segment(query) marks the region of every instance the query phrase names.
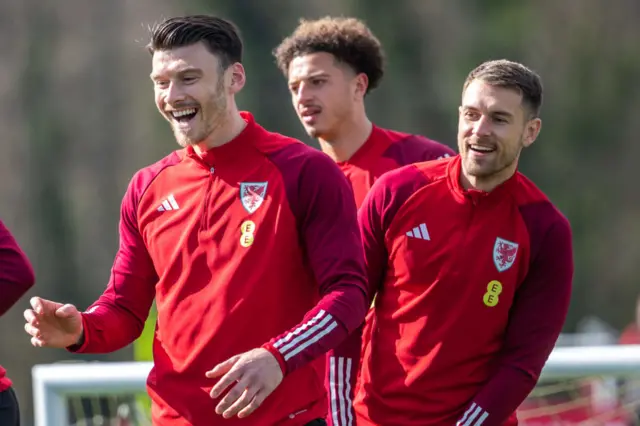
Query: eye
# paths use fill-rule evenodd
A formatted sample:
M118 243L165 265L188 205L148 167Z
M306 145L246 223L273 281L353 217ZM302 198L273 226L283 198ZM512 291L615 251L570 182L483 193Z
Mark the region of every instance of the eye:
M311 79L311 81L310 81L313 86L320 86L326 82L326 80L318 78L313 78L315 79Z
M297 93L299 87L296 83L295 85L290 85L289 88L291 92L295 94L296 93Z
M159 88L165 88L168 86L169 82L166 80L155 80L154 83L155 86Z
M192 84L196 82L197 81L197 77L191 76L186 76L183 78L183 82L186 84Z
M473 111L468 110L464 112L464 117L467 119L476 121L479 117L481 115L474 111Z

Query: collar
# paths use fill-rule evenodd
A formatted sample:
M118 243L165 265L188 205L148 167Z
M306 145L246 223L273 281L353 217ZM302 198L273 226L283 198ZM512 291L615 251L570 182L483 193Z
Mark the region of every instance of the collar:
M453 194L455 199L461 202L470 201L475 205L481 202L489 201L494 202L498 201L516 191L518 183L518 173L517 171L507 180L489 192L475 189L466 189L461 186L461 156L457 154L447 167L447 178L449 187Z
M186 148L187 156L204 162L209 166L217 167L218 165L227 164L239 161L246 161L247 157L256 151L255 144L260 129L251 113L243 111L240 114L247 124L243 130L234 138L228 142L220 146L211 148L200 156L195 151L192 145Z

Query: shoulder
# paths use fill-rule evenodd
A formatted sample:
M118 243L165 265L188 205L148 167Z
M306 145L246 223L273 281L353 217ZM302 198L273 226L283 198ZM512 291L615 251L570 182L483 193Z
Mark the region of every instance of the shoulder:
M405 165L413 163L434 160L454 156L456 154L454 150L444 144L421 135L411 134L385 129L379 130L383 134L392 142L384 153L384 156L392 158L401 165Z
M165 170L170 167L179 164L185 156L184 150L177 150L158 161L137 171L130 181L127 191L127 198L135 204L138 202L144 193L154 180Z
M386 230L399 211L407 202L432 185L436 185L446 179L447 160L440 160L432 164L428 162L410 164L388 172L384 174L374 183L361 208L362 214L368 217L382 217L381 227Z
M518 172L517 176L518 182L516 197L516 202L521 213L528 219L527 222L533 224L551 226L556 225L569 226L569 222L565 215L551 202L544 192L535 185L532 181L522 174Z
M447 174L447 166L451 163L450 159L443 159L438 161L430 161L414 163L400 167L399 168L388 172L381 176L373 185L372 190L380 190L399 191L403 193L414 192L421 188L446 178Z
M549 199L533 182L520 173L517 174L518 184L516 198L520 214L528 230L531 241L532 250L534 254L545 244L553 246L560 245L571 245L571 226L568 219Z
M310 177L319 182L324 180L339 177L344 177L342 172L332 159L320 150L311 147L296 139L276 133L264 130L259 146L260 151L270 160L284 177L287 183L300 183L299 179L305 177Z

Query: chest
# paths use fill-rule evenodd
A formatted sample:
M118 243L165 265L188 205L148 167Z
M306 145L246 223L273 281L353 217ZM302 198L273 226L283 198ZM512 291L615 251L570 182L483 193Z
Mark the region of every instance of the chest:
M508 199L490 202L460 202L447 192L432 195L428 206L421 203L408 203L399 211L386 236L387 249L389 253L388 280L396 297L401 305L409 303L429 303L434 300L443 306L462 306L472 311L507 311L518 287L526 275L529 263L528 232L516 205Z
M203 267L218 269L230 264L247 264L259 262L259 257L281 245L290 244L297 239L295 221L288 205L284 184L280 176L270 163L265 161L230 169L214 168L208 169L197 166L165 173L149 188L140 205L140 232L160 276L173 266L200 261Z

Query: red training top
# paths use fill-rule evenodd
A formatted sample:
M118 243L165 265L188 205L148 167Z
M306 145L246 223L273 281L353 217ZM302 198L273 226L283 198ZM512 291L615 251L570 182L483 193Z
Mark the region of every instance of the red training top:
M452 149L445 145L422 136L409 134L381 128L374 125L368 139L349 160L337 163L345 175L351 183L357 204L359 208L374 182L383 174L389 171L405 165L448 157L456 154Z
M191 147L171 154L159 162L136 173L122 202L119 248L105 294L83 314L85 340L78 352L109 352L133 342L140 334L155 295L159 317L153 344L154 366L148 380L148 391L153 402L152 417L155 425L301 425L326 414L323 355L362 323L367 308L366 273L352 192L343 174L327 156L297 141L265 130L247 113L242 114L248 125L237 138L222 146L210 150L201 159ZM212 400L208 394L216 381L205 377L205 372L234 355L261 346L267 347L279 360L286 376L281 384L250 417L225 419L214 411L219 399Z
M33 285L35 281L34 272L31 264L27 257L21 249L13 236L3 223L0 220L0 316L6 313ZM7 377L5 369L0 366L0 392L4 391L9 388L12 384L11 380Z
M376 180L386 172L410 164L449 157L455 155L454 151L445 145L422 136L409 134L381 128L373 125L369 138L365 142L347 161L337 163L350 182L354 193L357 206L360 207L365 197ZM327 360L329 399L330 414L327 419L329 426L353 425L352 401L356 376L350 373L357 369L361 343L353 339L349 339L328 354ZM367 315L367 325L360 334L368 335L372 312Z
M409 166L388 173L375 184L359 212L371 290L377 290L371 336L364 346L362 371L354 402L358 425L440 425L489 426L518 424L514 412L533 388L562 328L569 305L573 268L571 233L569 222L533 183L519 173L489 193L475 190L464 190L460 185L461 159L457 157Z

